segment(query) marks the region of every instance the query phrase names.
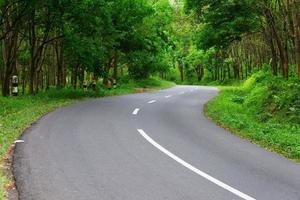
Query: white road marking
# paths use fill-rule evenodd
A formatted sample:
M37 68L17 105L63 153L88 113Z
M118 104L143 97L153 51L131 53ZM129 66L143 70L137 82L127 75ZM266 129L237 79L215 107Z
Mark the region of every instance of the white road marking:
M152 100L148 102L148 104L152 104L156 102L156 100Z
M224 183L219 180L200 170L188 163L183 160L166 149L156 142L141 129L137 129L137 130L147 141L158 149L165 154L182 165L190 170L206 179L211 182L234 194L246 200L256 200L256 199L243 193L232 187Z
M16 144L17 143L24 143L24 140L16 140L14 143Z
M165 96L165 98L169 98L173 96L172 95L169 95Z
M135 115L137 115L140 110L139 108L136 108L133 112L132 114Z
M185 94L185 92L181 92L179 93L180 95Z

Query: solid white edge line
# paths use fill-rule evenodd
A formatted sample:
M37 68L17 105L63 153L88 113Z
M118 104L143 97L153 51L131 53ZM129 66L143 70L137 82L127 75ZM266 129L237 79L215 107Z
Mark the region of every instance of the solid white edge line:
M211 182L234 194L246 200L256 200L256 199L243 193L232 187L222 182L215 178L200 170L188 163L183 160L166 149L160 145L156 142L141 129L137 129L137 130L147 141L158 149L165 154L182 165L190 170L206 179Z
M157 102L156 101L156 100L152 100L147 103L150 104Z
M140 110L139 108L136 108L133 112L132 114L135 115L137 115Z
M16 144L17 143L24 143L24 140L16 140L14 143Z

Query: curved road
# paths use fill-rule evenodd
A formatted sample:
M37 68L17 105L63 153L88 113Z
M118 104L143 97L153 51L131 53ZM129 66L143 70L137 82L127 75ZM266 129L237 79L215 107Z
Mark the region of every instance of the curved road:
M215 88L208 87L178 86L171 89L155 92L91 100L57 110L45 116L30 128L21 138L25 142L17 144L14 157L14 172L19 193L21 200L211 200L253 199L270 200L300 200L300 165L268 151L237 137L218 127L204 117L202 110L204 103L219 93Z

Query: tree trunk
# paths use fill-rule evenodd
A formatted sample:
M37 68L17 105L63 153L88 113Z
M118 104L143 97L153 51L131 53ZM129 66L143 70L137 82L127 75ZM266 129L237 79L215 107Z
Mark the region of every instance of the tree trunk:
M37 69L36 62L37 44L36 32L35 28L35 9L31 11L31 16L29 24L29 34L30 52L30 74L29 76L30 80L29 87L29 91L30 95L33 95L34 93L34 85L36 77L36 67Z
M182 61L178 61L178 68L180 76L180 81L183 82L184 80L183 68L183 64Z
M80 87L83 87L83 85L85 78L85 71L81 66L80 71L80 78L79 76L80 82Z
M117 81L118 77L118 56L116 52L113 60L113 79Z
M300 1L298 0L293 0L291 6L292 4L292 17L294 24L293 22L294 36L294 41L295 45L294 49L296 68L298 73L298 77L300 77Z
M29 90L29 94L32 95L34 94L34 84L36 76L35 75L35 65L33 60L32 59L30 66L30 75L29 79L30 77Z
M231 79L231 73L230 66L231 65L227 64L228 78Z
M104 70L103 85L106 86L108 86L109 82L109 73L111 65L111 58L108 62L108 63L105 64L104 69Z
M2 49L4 66L3 72L2 93L3 96L9 96L10 94L10 83L12 74L16 68L16 61L18 49L18 31L12 29L13 23L12 19L11 18L11 9L13 9L8 1L5 1L4 4L3 9L5 9L3 19L3 34L5 35L3 39L3 45ZM14 28L17 29L17 27Z
M57 88L62 88L64 84L64 80L63 82L64 76L64 63L63 48L63 42L60 40L55 43L56 58L57 62Z
M271 52L272 58L271 63L272 71L274 75L274 76L278 76L278 72L277 67L278 62L276 50L274 44L273 35L272 31L268 30L270 31L265 30L265 37L267 42L268 42Z
M198 81L201 81L203 77L203 67L200 63L198 66L197 64L196 71Z
M77 87L77 80L78 74L79 64L78 64L73 68L72 73L71 80L73 88L76 89Z
M285 49L285 44L284 46L283 42L278 33L275 26L275 21L274 17L272 13L269 9L266 9L265 11L265 15L267 19L268 25L269 25L271 30L272 30L273 34L274 37L279 51L279 55L281 63L282 73L284 78L287 79L288 79L288 62L289 64L288 56Z

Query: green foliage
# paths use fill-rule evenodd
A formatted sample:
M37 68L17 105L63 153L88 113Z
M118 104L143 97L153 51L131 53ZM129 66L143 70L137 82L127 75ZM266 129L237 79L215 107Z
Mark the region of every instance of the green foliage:
M129 55L130 64L128 70L129 71L129 75L134 79L144 79L149 77L151 72L153 69L153 67L154 57L148 57L150 56L146 53L148 52L134 52Z
M93 73L99 77L106 77L110 75L110 69L114 67L125 66L130 66L130 75L137 79L147 78L152 74L168 71L171 51L170 45L171 25L173 18L173 10L168 1L169 0L160 0L153 2L145 0L90 0L86 1L74 0L50 0L18 1L10 0L5 2L11 10L8 12L16 12L12 17L18 18L18 29L13 31L20 32L20 50L18 50L18 60L22 65L22 78L33 81L34 76L29 73L37 73L38 70L45 71L51 74L56 66L53 63L64 65L58 68L67 68L69 72L74 73L76 79L85 74L78 74L83 71L89 73ZM4 8L0 10L0 17L6 17L4 11L6 6L1 4ZM60 71L53 76L60 80L63 75ZM40 62L35 63L29 62L34 59ZM0 69L0 76L5 71Z
M206 64L208 59L208 55L205 51L201 50L197 50L194 46L190 48L189 55L187 56L186 61L193 66L196 66L200 64L202 65Z
M272 150L281 153L287 157L293 159L300 160L300 114L299 109L300 103L299 98L300 84L299 80L294 80L286 81L280 78L275 78L270 74L266 72L259 72L250 77L244 84L238 87L228 87L222 88L221 94L207 105L207 114L212 118L223 126L228 127L236 133Z
M261 71L255 74L249 79L244 83L243 89L246 93L246 98L245 105L249 108L253 108L253 112L257 113L260 117L261 120L270 120L276 118L284 119L284 122L295 123L300 124L300 111L299 113L300 101L300 83L298 79L293 79L286 81L281 78L275 78L271 73Z
M214 0L187 0L187 9L193 9L197 11L198 17L202 20L203 24L202 28L200 30L198 39L199 41L200 48L207 49L212 47L223 48L228 47L232 42L237 40L241 40L241 36L245 33L251 32L258 27L259 23L257 15L257 11L253 5L257 2L253 0L234 0L230 1Z

